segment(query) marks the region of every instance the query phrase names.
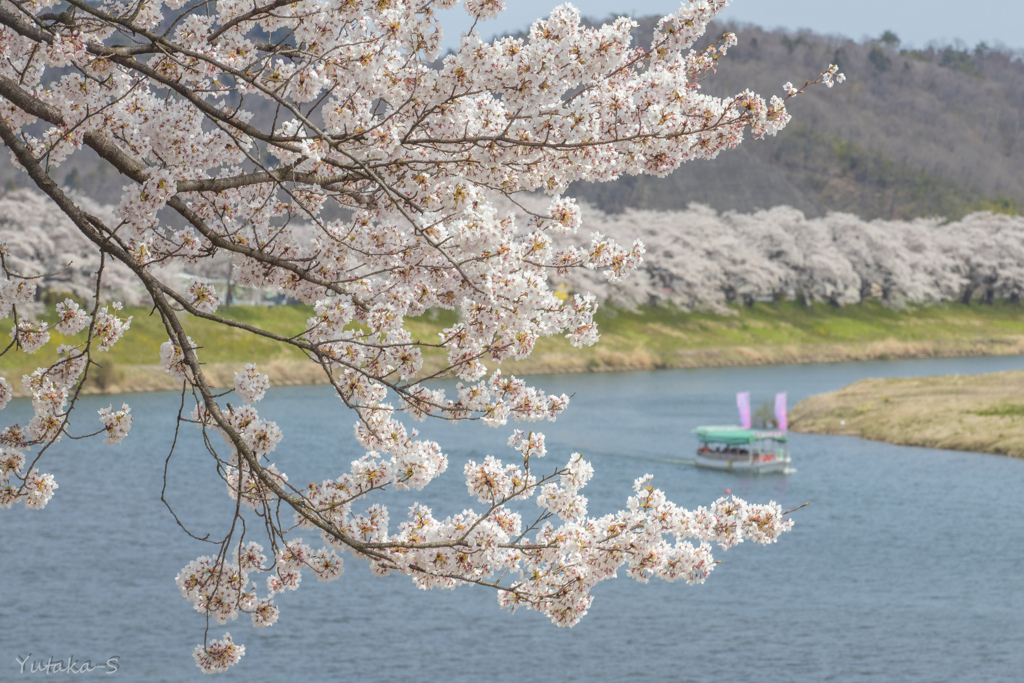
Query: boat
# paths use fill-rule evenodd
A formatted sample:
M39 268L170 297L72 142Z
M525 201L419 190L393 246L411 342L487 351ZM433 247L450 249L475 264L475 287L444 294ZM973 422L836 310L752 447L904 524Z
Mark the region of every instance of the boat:
M738 426L702 426L693 431L700 443L696 453L696 466L711 469L739 472L760 473L786 473L790 471L791 460L788 450L788 436L785 431L775 430L759 430Z

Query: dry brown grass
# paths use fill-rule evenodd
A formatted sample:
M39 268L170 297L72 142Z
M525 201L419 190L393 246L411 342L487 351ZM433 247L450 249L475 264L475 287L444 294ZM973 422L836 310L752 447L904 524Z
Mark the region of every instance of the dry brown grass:
M800 402L791 412L790 428L797 432L850 435L897 444L1000 454L1024 458L1024 371L1011 371L982 375L964 375L887 379L864 379L837 391L811 397Z

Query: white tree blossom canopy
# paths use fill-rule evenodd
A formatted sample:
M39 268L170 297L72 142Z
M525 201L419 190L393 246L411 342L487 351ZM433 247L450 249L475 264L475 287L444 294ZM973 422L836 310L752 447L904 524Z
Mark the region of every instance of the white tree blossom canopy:
M646 304L669 304L681 309L727 312L727 303L784 298L827 302L840 306L876 297L890 307L963 300L981 291L988 301L995 297L1018 300L1024 288L1020 274L1024 265L1024 217L978 212L957 221L919 219L912 221L866 221L841 212L809 219L795 209L782 206L749 214L719 213L695 203L687 211L661 212L632 209L611 215L583 204L582 226L618 241L641 239L646 249L642 266L627 282L615 283L590 270L550 275L553 282L566 284L570 290L594 292L601 301L628 308ZM559 238L583 245L579 234Z
M91 302L95 296L101 255L92 243L54 203L41 193L28 190L19 190L0 196L0 242L4 242L8 269L35 279L40 291L49 290L57 294L66 293ZM126 265L112 260L104 268L101 299L122 301L127 304L137 304L150 300L144 289ZM86 211L106 221L112 220L115 207L96 204L87 197L79 196L75 199Z
M127 437L134 418L129 405L101 410L93 431L70 419L93 359L130 335L131 320L102 295L117 262L143 287L167 333L158 358L189 402L173 419L203 433L209 468L194 475L218 477L235 506L205 554L187 563L175 578L180 594L207 621L193 658L202 672L220 672L237 663L246 649L226 632L219 639L208 628L247 615L256 629L272 625L281 613L275 596L298 588L303 575L331 582L343 573L342 553L368 564L377 575L403 574L423 589L476 585L494 590L501 608L537 610L559 626L573 626L588 612L594 586L624 571L631 579L703 582L715 565L711 544L772 543L793 524L779 507L723 498L692 511L675 505L645 476L637 479L621 510L593 516L582 492L594 470L579 453L542 472L543 433L509 429L508 421L554 420L569 406L568 395L548 395L481 362L528 357L539 337L564 335L576 346L596 343L595 297L583 291L563 300L551 289L551 274L596 271L616 283L640 266L645 246L593 233L574 245L581 209L563 193L574 181L610 181L625 174L665 175L687 162L710 159L752 137L772 136L790 121L784 102L813 84L842 82L835 65L767 100L747 89L724 98L706 95L699 84L736 42L732 33L698 52L691 50L726 0L689 2L659 22L651 40L635 46L629 17L590 28L569 4L533 24L528 36L484 42L475 31L438 62L442 30L436 14L459 0L221 0L213 4L166 0L0 0L0 137L12 160L102 256L94 272L75 275L101 292L87 308L70 299L56 304L57 332L86 338L60 347L60 360L21 379L32 398L33 418L0 431L0 507L45 508L58 483L39 469L63 436L102 436L113 447ZM189 328L193 316L299 350L321 369L337 397L322 409L348 411L358 444L347 466L331 468L312 484L289 481L279 425L255 407L274 382L251 363L240 364L232 400L213 390ZM511 462L489 456L462 469L474 509L456 501L447 512L416 505L399 521L387 504L392 491L420 490L449 468L442 445L421 437L408 421L425 419L474 420L503 431ZM664 245L675 260L663 287L679 272L692 291L704 282L685 274L689 248L707 260L708 290L686 294L694 304L721 295L750 297L780 285L781 271L734 232L712 234L713 215L704 212L707 232ZM222 292L202 277L177 288L170 275L229 256L237 282L295 298L313 309L303 333L288 337L221 315ZM50 342L50 326L24 314L57 260L76 274L79 255L19 245L19 264L3 262L0 311L15 318L8 352L32 354ZM53 170L85 147L125 180L119 205L106 212L57 185ZM459 319L434 338L416 339L405 322L434 307L457 311ZM548 197L541 209L519 219L499 204L538 190ZM502 12L504 0L465 0L462 7L477 21ZM440 349L447 364L436 374L423 373L423 349ZM0 405L10 398L10 384L0 378Z
M600 271L575 269L547 274L550 286L594 294L600 302L628 309L641 305L671 305L680 309L728 312L728 303L783 298L827 302L840 306L876 297L891 307L962 300L973 295L1018 300L1024 291L1024 217L978 212L959 220L865 221L847 213L807 219L800 211L783 206L750 214L720 213L698 203L678 212L631 210L612 215L584 204L580 206L583 231L555 236L553 244L587 248L594 232L624 244L641 240L647 249L638 271L628 278L613 281ZM89 242L58 207L37 192L19 190L0 197L0 240L6 243L9 261L17 271L35 275L48 274L39 287L70 292L92 300L99 255L89 248ZM104 297L135 304L147 298L144 290L124 265L114 262L104 280ZM550 201L541 196L518 196L515 201L499 200L495 205L524 221L545 209ZM225 261L178 263L178 271L188 275L225 275ZM115 207L97 205L80 198L93 214L111 217ZM294 225L295 234L313 236L315 227L307 223Z

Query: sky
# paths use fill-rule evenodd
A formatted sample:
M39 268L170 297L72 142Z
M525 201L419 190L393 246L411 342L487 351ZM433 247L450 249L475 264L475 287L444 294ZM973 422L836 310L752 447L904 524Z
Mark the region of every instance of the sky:
M817 33L850 37L859 40L876 37L889 30L897 34L905 46L919 48L934 42L949 44L959 40L970 48L981 42L1017 49L1024 48L1024 2L1018 0L844 0L734 0L720 16L724 19L753 23L767 28L783 27L789 29L809 28ZM483 38L527 28L536 19L547 15L561 0L507 0L507 9L498 19L485 22L479 28ZM640 16L671 13L680 7L678 0L573 0L584 16L603 18L611 14L634 14ZM459 34L468 29L471 23L461 6L444 14L446 48L457 46Z

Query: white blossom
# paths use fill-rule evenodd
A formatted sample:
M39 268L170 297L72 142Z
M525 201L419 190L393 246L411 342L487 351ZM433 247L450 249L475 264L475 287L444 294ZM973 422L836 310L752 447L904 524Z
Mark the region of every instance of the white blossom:
M262 374L257 371L255 364L246 364L244 370L240 372L236 372L234 376L234 387L237 394L247 403L254 403L260 401L264 396L269 386L269 378L266 374Z
M701 51L691 50L726 1L687 3L659 22L649 45L632 45L635 21L622 17L591 27L571 5L560 5L522 37L484 42L474 30L443 58L438 10L452 8L457 0L278 4L264 12L241 0L225 0L203 13L174 0L121 8L77 2L75 23L52 19L49 0L3 9L0 133L13 163L37 179L88 147L125 182L116 208L44 184L57 203L25 191L0 198L5 255L0 313L19 317L11 336L30 354L48 341L48 327L35 319L39 286L98 306L92 322L69 300L58 310L59 333L90 332L79 346L64 346L60 363L24 376L35 410L29 425L2 431L4 447L21 451L56 442L69 430L69 397L93 352L108 351L131 327L113 300L149 306L172 337L160 346L160 362L169 375L188 384L181 418L200 428L236 515L216 555L191 561L175 578L181 594L204 619L223 624L245 613L259 629L279 619L273 595L301 588L304 571L328 582L341 576L343 551L367 562L375 575L406 574L419 588L452 588L465 583L497 586L499 606L538 610L558 626L573 626L588 612L594 587L624 569L629 578L704 581L714 566L711 541L726 549L746 537L768 543L788 527L777 510L730 500L693 513L675 507L647 476L639 480L624 509L594 518L583 492L594 468L577 453L545 475L530 468L548 452L541 432L512 433L513 464L489 455L464 467L467 489L481 507L443 515L417 503L399 520L383 499L393 491L421 490L447 469L442 445L424 438L403 419L480 420L489 426L557 419L571 402L486 365L529 356L544 337L566 336L575 347L599 341L594 314L605 302L628 305L665 299L683 307L722 309L818 278L808 296L845 298L851 273L797 251L784 263L735 225L744 221L697 208L680 217L641 211L600 217L564 195L575 181L599 182L642 173L663 177L686 162L712 158L751 137L774 135L790 121L785 102L746 91L714 98L698 87L737 41L731 33ZM359 452L318 483L298 484L268 459L286 435L251 405L264 396L270 380L250 363L235 376L234 389L245 405L232 405L196 360L183 309L310 358L325 374L341 406L352 411ZM213 281L312 306L306 329L292 336L213 316L221 300ZM0 505L45 506L57 484L11 455ZM226 670L246 651L226 634L195 647L194 660L206 674ZM130 409L98 411L108 444L123 439L131 423ZM426 314L446 317L438 336L420 339L408 322ZM463 0L474 21L501 13L505 0ZM124 34L133 35L136 57L113 57ZM444 375L459 382L454 392L421 385ZM812 81L830 86L841 78L831 65ZM293 524L318 536L308 544L293 536ZM529 518L511 504L533 499ZM267 523L247 524L242 505Z
M124 439L129 433L133 419L130 413L130 409L127 404L123 404L121 410L115 411L110 407L98 410L100 419L108 436L103 441L109 445L114 445Z

